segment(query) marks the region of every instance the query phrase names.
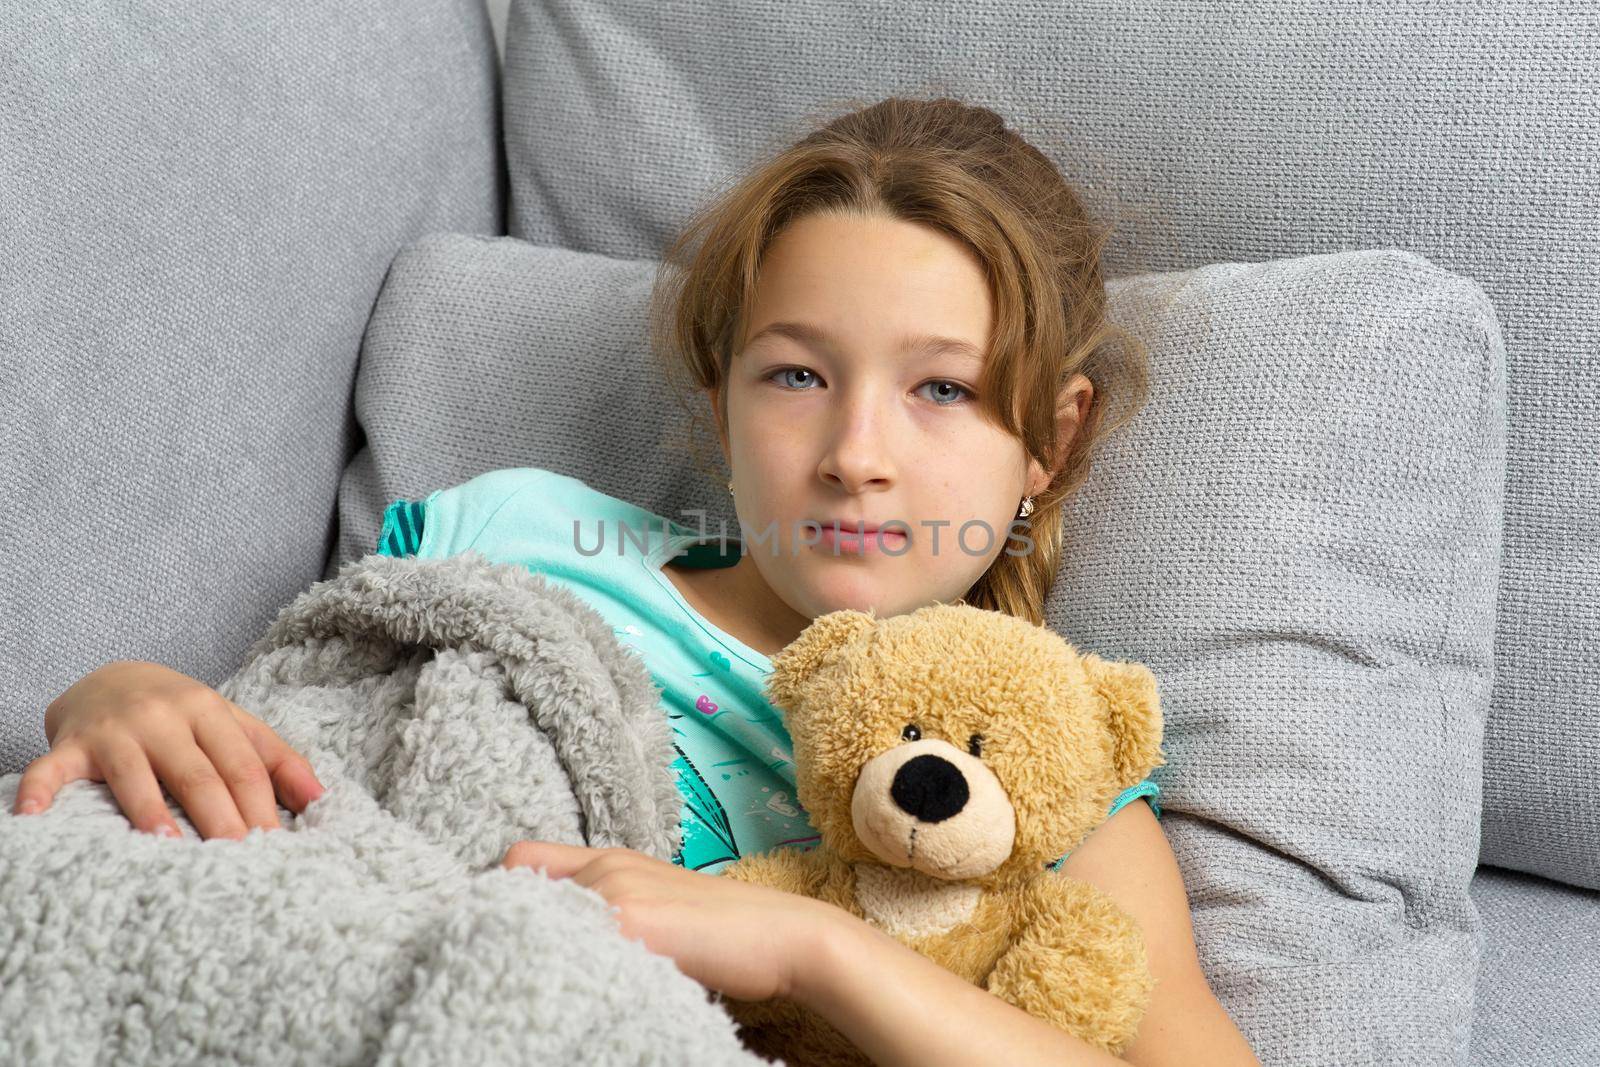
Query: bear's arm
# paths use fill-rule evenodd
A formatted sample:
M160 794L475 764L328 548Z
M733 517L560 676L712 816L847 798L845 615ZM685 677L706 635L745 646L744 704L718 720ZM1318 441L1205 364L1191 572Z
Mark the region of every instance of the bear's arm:
M823 848L804 849L778 848L764 853L746 855L720 871L719 876L767 886L830 903L853 913L853 882L848 867Z
M1059 876L1036 877L1022 892L1015 938L983 984L989 991L1020 1008L1112 1054L1119 1054L1135 1038L1154 987L1140 926L1104 892L1084 882Z

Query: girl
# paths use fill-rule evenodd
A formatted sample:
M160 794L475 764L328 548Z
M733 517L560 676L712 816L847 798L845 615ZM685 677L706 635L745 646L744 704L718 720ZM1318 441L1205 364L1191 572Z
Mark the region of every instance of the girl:
M937 601L962 601L1040 622L1060 557L1060 506L1085 480L1094 449L1119 424L1104 413L1114 399L1130 418L1147 388L1144 349L1108 321L1099 252L1106 237L1053 165L987 108L893 97L834 119L754 170L696 217L667 252L652 308L655 349L686 367L716 427L744 540L723 554L676 524L667 544L641 556L594 551L597 518L661 530L663 520L562 476L528 467L497 472L389 509L380 551L446 555L472 547L493 558L521 561L583 594L647 660L674 721L686 807L684 851L671 864L633 851L518 841L502 860L592 887L617 908L622 929L711 989L740 1000L790 996L820 1012L878 1064L1256 1064L1249 1047L1208 987L1196 954L1181 874L1151 806L1125 794L1103 824L1057 866L1062 874L1098 885L1141 923L1157 987L1137 1038L1119 1060L963 981L846 911L767 888L706 876L739 852L810 845L780 720L759 693L769 659L819 615L845 607L891 616ZM122 660L90 673L52 701L45 718L53 749L28 767L18 789L17 813L43 809L67 780L105 780L134 826L176 834L158 777L208 838L277 827L276 798L297 812L322 792L310 765L263 724L201 683L155 664ZM715 754L747 772L721 779ZM1031 534L1018 551L1012 521L1020 517Z

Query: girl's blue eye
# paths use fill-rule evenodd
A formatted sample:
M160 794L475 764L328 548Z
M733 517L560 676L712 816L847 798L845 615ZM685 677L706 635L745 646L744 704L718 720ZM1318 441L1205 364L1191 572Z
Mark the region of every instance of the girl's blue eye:
M773 376L779 375L800 374L808 374L815 378L814 373L803 368L785 368L778 371L774 372Z
M936 387L945 386L956 391L970 401L973 395L969 390L955 382L946 380L935 380L924 384L924 387L931 386ZM948 404L940 402L940 396L934 396L935 402L939 406L954 406L955 400ZM943 396L948 397L951 395L947 392Z

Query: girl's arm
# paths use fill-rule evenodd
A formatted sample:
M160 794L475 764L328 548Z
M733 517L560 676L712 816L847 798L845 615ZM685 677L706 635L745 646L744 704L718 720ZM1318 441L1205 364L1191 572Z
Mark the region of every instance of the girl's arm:
M793 998L820 1014L880 1067L969 1067L974 1064L999 1063L1021 1067L1113 1067L1126 1062L1050 1025L956 975L847 912L836 909L838 917L814 943L815 949L797 970Z
M1249 1044L1210 989L1198 958L1181 870L1160 825L1147 802L1134 801L1118 811L1072 851L1060 869L1060 874L1096 885L1139 922L1145 938L1150 968L1157 981L1147 1013L1133 1042L1123 1052L1124 1061L1144 1067L1202 1063L1240 1067L1261 1067Z
M1181 875L1166 838L1147 803L1126 805L1071 853L1060 873L1097 885L1140 923L1157 986L1137 1036L1120 1060L1030 1015L948 971L861 920L840 910L796 968L793 997L824 1016L881 1067L955 1065L991 1062L1092 1066L1127 1063L1150 1067L1196 1064L1261 1067L1248 1045L1210 990L1197 959Z

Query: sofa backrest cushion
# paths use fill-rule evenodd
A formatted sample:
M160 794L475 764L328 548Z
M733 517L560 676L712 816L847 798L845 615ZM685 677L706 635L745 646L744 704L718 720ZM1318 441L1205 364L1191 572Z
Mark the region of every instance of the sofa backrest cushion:
M482 0L291 2L269 5L48 3L12 4L0 21L0 391L0 479L7 491L0 531L0 633L12 662L0 698L0 774L18 770L47 749L41 719L49 701L85 673L113 659L150 659L219 685L283 605L321 575L330 549L338 478L358 440L350 400L360 338L385 272L400 246L439 228L503 233L505 188L494 43Z

